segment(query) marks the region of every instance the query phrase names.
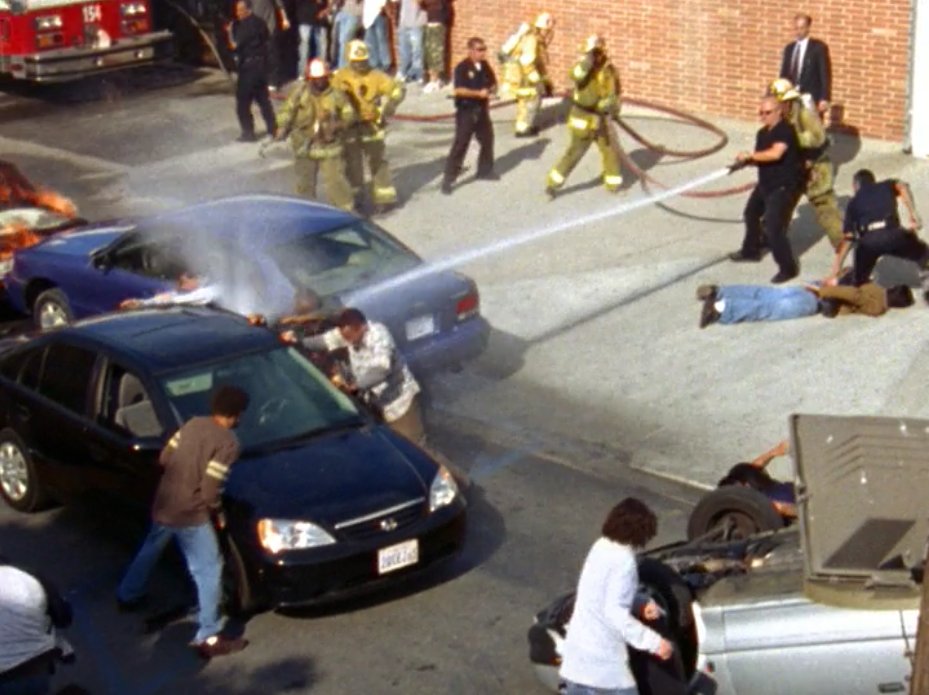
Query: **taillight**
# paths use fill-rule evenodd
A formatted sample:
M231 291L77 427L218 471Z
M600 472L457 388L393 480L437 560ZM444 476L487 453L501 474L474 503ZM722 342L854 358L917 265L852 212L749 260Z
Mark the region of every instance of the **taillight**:
M63 28L63 24L61 16L57 14L51 14L47 15L42 15L35 17L34 22L36 32L55 31Z
M148 20L145 18L138 18L140 19L122 20L121 27L123 35L128 35L142 33L146 32L148 29Z
M466 295L458 300L456 304L456 312L457 320L461 321L476 315L479 313L480 307L479 296L477 290L473 290Z

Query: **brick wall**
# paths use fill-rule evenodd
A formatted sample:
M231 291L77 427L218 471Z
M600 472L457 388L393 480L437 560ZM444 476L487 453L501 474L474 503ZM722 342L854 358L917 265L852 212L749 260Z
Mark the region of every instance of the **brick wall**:
M491 57L519 23L546 9L556 17L556 33L551 49L554 78L558 86L568 86L567 72L585 35L601 33L622 76L624 94L698 112L754 120L758 95L779 72L782 47L792 39L793 14L798 10L813 15L812 35L829 44L833 66L833 103L843 125L858 129L862 135L901 142L905 128L910 34L911 0L812 0L802 6L756 0L572 0L544 5L536 0L456 0L451 45L453 62L464 56L464 44L469 36L480 35L488 42Z

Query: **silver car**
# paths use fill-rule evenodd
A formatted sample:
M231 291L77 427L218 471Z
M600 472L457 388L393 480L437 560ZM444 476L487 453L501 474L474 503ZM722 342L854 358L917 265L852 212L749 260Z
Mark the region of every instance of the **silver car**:
M915 640L920 595L921 567L927 536L927 492L929 488L929 421L904 418L844 417L793 415L790 421L799 525L734 541L700 539L653 550L643 556L674 569L674 581L643 580L643 586L664 605L668 618L656 627L675 640L682 663L680 692L750 695L865 695L907 692ZM531 658L542 679L550 685L557 681L558 653L571 611L564 608L570 597L562 597L538 616L530 632ZM640 693L666 691L649 683L650 673L638 682ZM691 592L682 598L681 584Z

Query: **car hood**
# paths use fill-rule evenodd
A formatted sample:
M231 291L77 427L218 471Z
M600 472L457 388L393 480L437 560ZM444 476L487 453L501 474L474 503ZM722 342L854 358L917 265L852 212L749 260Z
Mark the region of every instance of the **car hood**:
M380 426L367 426L356 429L322 435L292 447L244 456L233 468L226 489L226 494L249 507L256 518L300 519L330 525L418 499L427 499L432 479L426 473L437 469L425 453L415 450L422 460L413 461L409 452L402 452Z
M796 468L797 493L805 569L808 578L874 578L882 581L907 582L910 575L909 569L921 561L927 536L927 520L924 512L926 493L929 488L929 421L910 418L794 415L791 419L791 448Z
M29 253L53 254L65 256L88 257L98 250L103 249L125 233L125 228L107 225L103 226L82 227L78 229L66 231L51 237L30 248Z

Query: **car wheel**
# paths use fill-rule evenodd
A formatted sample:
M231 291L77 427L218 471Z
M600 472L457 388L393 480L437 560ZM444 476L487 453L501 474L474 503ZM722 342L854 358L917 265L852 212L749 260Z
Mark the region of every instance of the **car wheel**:
M37 328L43 331L61 327L70 324L73 320L73 313L66 295L59 288L51 288L40 293L33 305L33 319Z
M35 465L24 444L17 434L11 429L0 430L0 493L9 506L21 512L36 512L48 507L51 501L47 493L43 490L36 471Z
M225 545L225 558L223 570L223 587L225 610L232 617L245 619L258 612L263 608L263 603L256 594L255 587L248 572L240 551L232 540L227 538Z
M777 529L784 526L784 520L767 497L757 490L747 487L735 485L728 485L707 493L698 503L689 517L687 533L689 541L704 536L717 529L728 539L743 539L755 533Z
M674 653L668 661L661 661L652 655L629 648L630 667L635 677L640 695L687 695L689 678L695 670L698 647L692 606L693 598L690 589L677 572L663 562L647 557L639 560L639 582L646 592L664 610L665 616L649 626L675 645Z

